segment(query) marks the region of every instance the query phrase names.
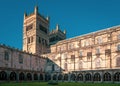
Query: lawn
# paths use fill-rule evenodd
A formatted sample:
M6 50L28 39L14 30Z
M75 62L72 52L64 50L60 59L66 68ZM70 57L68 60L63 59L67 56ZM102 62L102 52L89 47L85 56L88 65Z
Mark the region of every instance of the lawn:
M78 83L74 82L59 82L58 85L53 85L56 86L120 86L120 84L114 84L110 83L112 84L108 83L80 83L76 82ZM10 82L8 83L0 83L0 86L54 86L52 85L48 85L48 83L46 82L20 82L18 83L14 82Z

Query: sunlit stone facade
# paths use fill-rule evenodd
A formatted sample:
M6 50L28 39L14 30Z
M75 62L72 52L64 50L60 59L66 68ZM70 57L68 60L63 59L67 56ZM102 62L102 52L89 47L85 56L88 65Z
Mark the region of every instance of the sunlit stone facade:
M56 44L51 46L51 52L48 56L48 57L60 66L61 66L61 68L65 70L66 72L84 70L90 70L107 69L116 69L120 67L119 60L120 42L120 26L115 26L117 27L108 28L104 30L99 31L88 34L87 34L73 38L68 39L66 40L60 41ZM61 61L61 65L60 64Z
M67 80L71 80L86 81L101 81L99 82L105 81L109 81L120 80L120 26L114 26L116 27L107 28L103 30L95 32L90 33L76 37L60 41L54 45L51 46L51 53L47 54L46 56L54 62L55 69L54 70L55 74L53 74L53 78L55 79L54 77L56 74L57 72L58 77L60 76L61 72L62 72L64 76L63 79L65 80L67 79L65 77L69 78ZM51 69L52 67L54 65L51 65ZM50 69L47 70L50 71ZM116 78L117 76L117 80Z

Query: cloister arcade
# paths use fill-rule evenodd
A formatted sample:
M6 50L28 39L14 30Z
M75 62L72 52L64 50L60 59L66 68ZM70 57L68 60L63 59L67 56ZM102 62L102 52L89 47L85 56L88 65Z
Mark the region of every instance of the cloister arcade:
M13 71L9 71L1 70L0 73L0 81L47 81L51 80L62 81L66 81L71 82L69 81L85 82L120 82L120 70L108 70L92 71L81 71L77 72L65 73L50 73L52 74L46 73L47 74L43 73L31 72Z

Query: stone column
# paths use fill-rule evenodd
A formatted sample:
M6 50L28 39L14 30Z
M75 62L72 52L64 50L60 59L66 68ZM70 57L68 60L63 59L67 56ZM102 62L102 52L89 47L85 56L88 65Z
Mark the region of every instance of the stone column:
M40 73L38 73L38 80L40 83Z
M83 82L85 83L86 82L85 79L85 72L83 72Z
M71 78L71 73L69 73L68 76L68 82L71 82L70 76Z
M91 79L92 84L94 82L93 79L94 74L92 70Z
M16 82L19 82L19 72L16 72Z
M114 71L112 69L111 74L111 82L114 83Z
M6 71L7 75L7 79L8 83L10 80L9 76L10 78L10 71Z
M101 81L103 84L103 76L104 72L102 70L100 76L101 74Z
M34 73L32 73L32 81L34 81Z
M27 81L27 73L23 73L25 74L25 81Z

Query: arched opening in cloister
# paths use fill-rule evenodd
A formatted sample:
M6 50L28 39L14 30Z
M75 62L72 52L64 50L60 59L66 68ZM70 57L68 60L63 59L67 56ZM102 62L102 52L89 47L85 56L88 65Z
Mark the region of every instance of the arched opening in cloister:
M77 75L77 81L83 81L83 74L81 73Z
M116 72L114 75L114 81L120 81L120 72Z
M27 73L27 80L32 80L32 74L31 73Z
M93 77L93 81L101 81L101 78L100 73L95 73Z
M85 76L85 81L91 81L92 77L90 73L87 73Z
M0 80L7 80L7 73L5 71L1 71L0 74Z
M111 81L111 74L108 72L106 72L103 76L103 80L106 81Z
M17 76L15 72L11 72L9 78L11 78L9 79L13 81L16 80Z

